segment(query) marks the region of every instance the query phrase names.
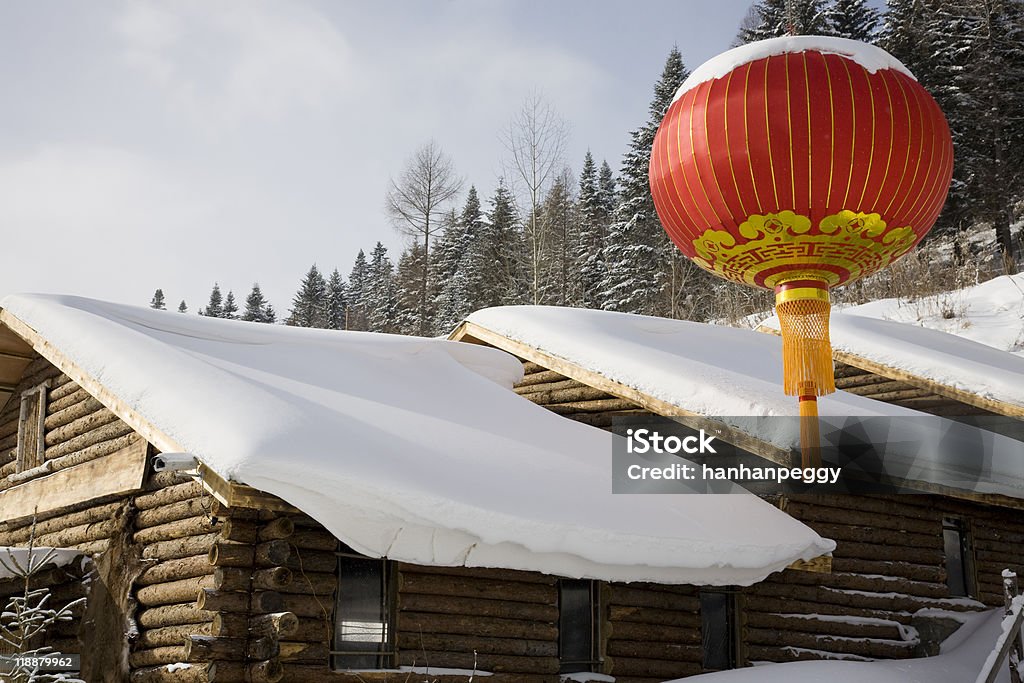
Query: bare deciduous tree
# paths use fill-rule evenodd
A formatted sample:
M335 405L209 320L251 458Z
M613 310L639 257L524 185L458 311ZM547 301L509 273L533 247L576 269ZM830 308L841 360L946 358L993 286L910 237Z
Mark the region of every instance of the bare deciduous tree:
M433 140L417 150L397 180L392 177L386 198L386 209L396 229L422 243L424 256L422 260L418 330L420 335L429 334L427 324L429 281L429 261L430 239L443 228L442 218L448 204L458 195L463 182L456 174L452 161Z
M528 97L503 134L503 141L510 156L511 171L514 176L528 206L520 213L527 216L525 227L530 260L531 294L534 305L540 302L542 260L546 238L543 224L539 220L540 205L550 183L561 170L568 137L568 125L539 93L534 93Z

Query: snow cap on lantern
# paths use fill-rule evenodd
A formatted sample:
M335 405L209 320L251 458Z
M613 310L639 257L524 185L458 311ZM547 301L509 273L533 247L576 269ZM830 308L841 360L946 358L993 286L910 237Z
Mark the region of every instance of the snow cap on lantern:
M909 252L932 227L944 203L952 173L952 144L947 122L934 100L900 62L880 48L849 40L814 36L795 36L756 42L728 51L699 67L681 86L656 135L651 155L650 184L657 212L669 236L684 254L717 276L748 285L774 289L783 332L786 393L820 395L834 390L828 330L828 289L876 272Z

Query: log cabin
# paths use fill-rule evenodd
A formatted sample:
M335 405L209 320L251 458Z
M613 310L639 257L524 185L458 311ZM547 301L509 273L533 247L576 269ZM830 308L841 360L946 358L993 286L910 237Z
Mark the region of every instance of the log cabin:
M8 395L0 416L0 546L72 547L94 558L88 582L55 567L45 574L61 600L89 590L81 621L52 635L55 648L83 653L81 676L88 681L468 681L471 677L537 683L564 678L645 683L759 662L814 658L904 658L927 653L915 629L918 609L979 610L995 603L999 569L1021 565L1009 548L1024 538L1017 499L1003 494L974 498L963 492L891 497L613 496L610 491L608 426L622 414L678 415L684 409L614 373L595 372L586 361L471 318L446 341L280 328L178 315L69 297L18 296L5 298L0 315L0 383ZM754 453L768 448L744 439Z

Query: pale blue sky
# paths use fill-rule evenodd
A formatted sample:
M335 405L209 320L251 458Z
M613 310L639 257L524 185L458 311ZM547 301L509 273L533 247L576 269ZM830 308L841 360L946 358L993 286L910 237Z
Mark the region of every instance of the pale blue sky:
M384 216L386 184L416 147L433 137L451 156L460 174L488 196L501 170L500 132L528 93L538 88L573 126L567 161L576 172L587 148L616 168L631 131L645 120L653 84L673 43L679 46L689 69L728 47L749 4L746 0L605 2L576 0L437 0L361 2L254 2L182 0L174 2L84 2L52 1L0 3L0 220L5 238L0 292L53 291L142 304L161 286L173 307L184 297L193 311L203 304L215 279L242 299L256 279L281 313L285 312L301 277L312 262L347 273L357 250L382 240L397 258L402 242Z

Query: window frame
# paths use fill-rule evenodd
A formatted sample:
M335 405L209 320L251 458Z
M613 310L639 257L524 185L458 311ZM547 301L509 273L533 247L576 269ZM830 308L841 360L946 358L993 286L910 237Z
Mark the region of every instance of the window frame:
M604 664L603 647L601 585L599 581L588 579L578 579L560 578L557 583L558 599L558 654L560 674L581 673L601 673ZM566 615L564 609L563 590L585 587L588 593L590 657L584 660L566 660L564 639Z
M48 392L52 381L49 379L21 393L15 460L15 472L21 473L43 465L45 461L45 420L47 416ZM28 448L29 437L34 437L33 448Z
M371 671L395 668L398 656L396 625L397 619L397 576L396 563L386 558L372 558L356 552L341 542L335 553L338 562L335 573L338 580L338 587L335 592L332 611L330 648L328 654L328 667L333 671ZM337 634L340 624L341 608L343 559L380 563L381 569L380 610L383 620L385 637L378 650L353 650L337 649ZM376 664L372 666L346 666L343 660L348 657L365 657L371 655L376 656Z

